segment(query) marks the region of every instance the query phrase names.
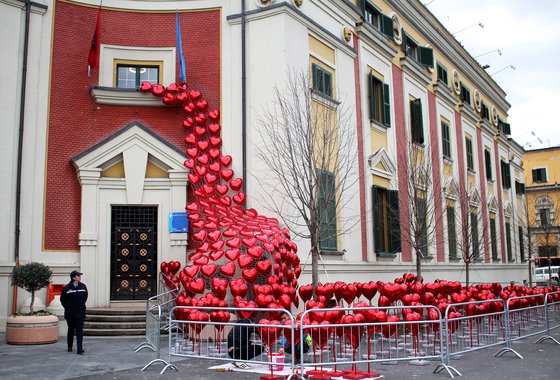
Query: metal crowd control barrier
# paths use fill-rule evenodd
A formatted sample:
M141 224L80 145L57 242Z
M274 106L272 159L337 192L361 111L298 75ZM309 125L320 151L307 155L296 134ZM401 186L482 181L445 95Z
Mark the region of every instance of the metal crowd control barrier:
M501 345L506 345L505 351L514 353L519 356L508 344L507 323L507 316L505 304L502 299L494 299L490 300L478 301L451 304L446 308L445 315L444 331L443 336L445 337L444 358L445 367L439 366L433 372L438 373L445 369L453 379L453 373L462 376L460 372L450 364L450 358L459 358L466 353L490 347ZM501 349L495 356L504 354Z
M278 341L282 335L287 338L288 342L283 348L289 348L294 353L294 327L295 319L289 311L283 309L265 308L248 308L192 306L177 306L172 309L170 316L169 346L168 361L160 374L164 373L169 369L179 371L173 363L173 358L186 357L223 361L229 363L247 363L251 365L258 365L269 368L272 376L275 371L281 371L289 379L298 378L294 371L295 365L293 358L291 363L281 363L273 362L273 353L278 351L280 347ZM282 324L271 320L278 320L285 312L290 323ZM256 316L264 323L252 323L243 319ZM231 317L236 314L242 319L237 321L230 321Z
M559 345L560 345L559 341L553 337L551 335L550 331L556 329L560 327L560 292L554 292L546 295L545 300L545 335L539 339L536 343L540 343L546 340L550 340ZM556 301L554 300L556 297Z
M320 309L310 309L303 313L301 326L297 327L300 342L309 334L313 343L312 352L304 357L304 345L300 343L299 347L301 361L299 374L321 376L326 374L331 377L343 376L349 378L378 377L379 373L372 371L372 363L395 364L399 361L409 361L413 364L427 364L427 360L440 360L439 370L446 369L452 378L452 370L443 360L443 322L439 310L433 306L407 306L375 307L364 307Z
M144 348L149 348L157 354L155 359L142 368L143 371L154 363L161 362L168 364L161 357L161 332L170 330L168 324L170 311L175 307L179 290L177 287L174 289L170 289L148 299L146 307L146 323L145 340L133 349L137 352ZM160 282L164 283L165 281L163 273Z
M511 342L520 339L541 334L546 331L546 308L543 294L518 297L512 297L508 299L506 303L507 317L507 330L508 336L507 347L520 358L523 359L522 355L511 349ZM501 356L501 351L494 356Z

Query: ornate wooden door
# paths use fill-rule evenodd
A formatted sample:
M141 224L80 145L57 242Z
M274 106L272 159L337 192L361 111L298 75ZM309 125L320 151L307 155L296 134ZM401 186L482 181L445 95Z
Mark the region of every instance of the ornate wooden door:
M112 206L111 266L111 301L134 300L145 300L157 293L157 207L153 206L146 207L140 206Z

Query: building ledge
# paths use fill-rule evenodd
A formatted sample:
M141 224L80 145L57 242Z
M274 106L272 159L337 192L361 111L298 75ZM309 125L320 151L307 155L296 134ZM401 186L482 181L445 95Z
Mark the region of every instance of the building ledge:
M93 99L97 104L120 105L145 106L158 107L167 106L162 103L161 98L154 96L150 93L143 93L136 89L123 89L112 87L96 86L92 86L90 91Z

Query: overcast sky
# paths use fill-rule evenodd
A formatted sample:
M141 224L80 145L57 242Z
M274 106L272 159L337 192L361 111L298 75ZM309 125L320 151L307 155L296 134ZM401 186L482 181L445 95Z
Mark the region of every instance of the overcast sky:
M499 48L501 55L496 51L476 58L481 65L489 64L488 72L507 94L506 98L511 105L508 118L511 125L512 137L527 150L560 145L560 63L560 0L420 0L446 27L452 33L456 33L456 37L474 57ZM482 23L484 27L480 27L477 23ZM508 66L514 65L515 70Z

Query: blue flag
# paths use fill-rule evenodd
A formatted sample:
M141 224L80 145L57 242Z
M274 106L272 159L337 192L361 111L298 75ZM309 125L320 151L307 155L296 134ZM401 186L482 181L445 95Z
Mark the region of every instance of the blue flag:
M179 58L180 66L180 78L183 83L187 82L186 81L186 69L185 62L182 50L181 32L180 29L179 14L180 13L176 12L176 37L177 53Z

